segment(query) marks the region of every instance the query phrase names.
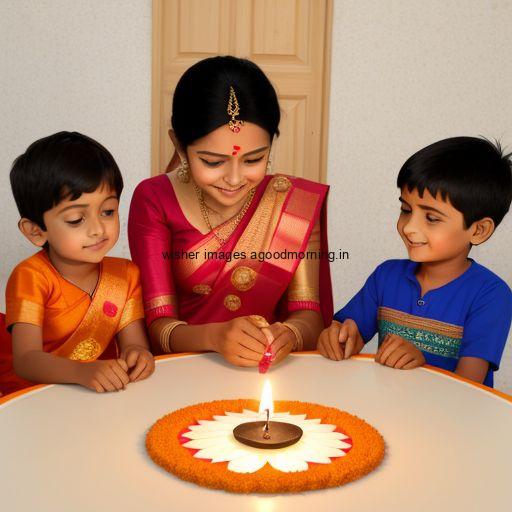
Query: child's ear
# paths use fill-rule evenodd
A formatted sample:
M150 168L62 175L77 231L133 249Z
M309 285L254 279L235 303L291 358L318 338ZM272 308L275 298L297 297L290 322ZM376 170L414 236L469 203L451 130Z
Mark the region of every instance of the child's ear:
M472 245L478 245L488 240L493 233L495 229L495 225L493 220L489 216L474 222L471 226L472 233L471 242Z
M18 224L19 229L22 233L30 242L39 247L43 247L47 240L47 232L42 229L39 225L32 221L26 218L21 218Z

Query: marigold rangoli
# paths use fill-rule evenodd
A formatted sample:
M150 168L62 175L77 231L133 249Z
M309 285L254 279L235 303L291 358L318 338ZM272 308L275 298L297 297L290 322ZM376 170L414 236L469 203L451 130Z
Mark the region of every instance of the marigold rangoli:
M297 424L304 430L304 438L295 446L276 451L251 448L241 444L232 437L232 428L241 421L243 411L246 415L258 410L258 401L241 399L216 401L194 405L173 412L158 420L150 429L146 438L147 451L154 462L180 478L206 487L240 493L272 493L297 492L339 486L364 476L379 465L384 455L384 441L379 432L363 420L337 409L316 404L294 401L274 401L275 415L290 413L281 417Z

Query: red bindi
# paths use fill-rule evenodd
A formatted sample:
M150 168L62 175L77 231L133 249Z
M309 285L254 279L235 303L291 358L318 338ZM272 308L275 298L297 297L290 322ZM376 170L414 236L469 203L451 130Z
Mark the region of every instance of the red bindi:
M233 146L233 150L232 154L233 156L237 155L237 152L242 148L239 146L235 145Z

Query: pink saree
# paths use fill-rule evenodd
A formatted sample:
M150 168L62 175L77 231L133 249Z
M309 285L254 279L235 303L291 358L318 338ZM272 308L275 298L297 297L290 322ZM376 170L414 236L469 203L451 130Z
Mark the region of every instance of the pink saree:
M260 183L250 206L240 223L222 246L213 232L202 234L188 222L181 209L168 175L162 174L143 181L136 188L131 202L128 229L130 249L133 260L140 268L147 325L161 317L178 318L192 324L228 321L236 317L254 314L261 315L271 322L284 320L293 310L312 310L321 312L325 324L331 323L333 310L329 263L327 258L326 201L328 186L295 177L268 176ZM315 263L312 258L299 257L304 251L321 251Z

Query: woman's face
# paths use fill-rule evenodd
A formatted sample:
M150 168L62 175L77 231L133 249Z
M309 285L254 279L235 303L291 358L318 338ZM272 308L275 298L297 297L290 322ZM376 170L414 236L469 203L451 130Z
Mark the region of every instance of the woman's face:
M187 157L193 179L197 185L211 201L226 207L232 206L245 199L250 190L258 185L263 179L266 173L267 163L270 151L270 137L267 131L255 124L246 122L237 134L230 130L227 124L218 128L202 138L197 140L187 148Z

